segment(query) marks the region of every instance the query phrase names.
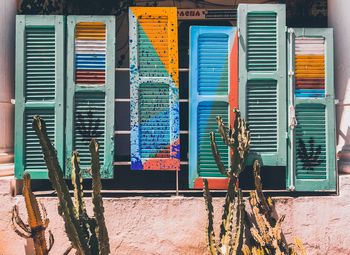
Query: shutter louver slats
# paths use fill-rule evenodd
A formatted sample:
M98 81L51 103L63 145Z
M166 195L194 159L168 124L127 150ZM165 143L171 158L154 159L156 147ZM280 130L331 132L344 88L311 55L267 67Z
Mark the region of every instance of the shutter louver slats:
M27 101L55 100L55 54L56 56L55 47L55 30L54 25L50 27L42 28L27 28L25 36L26 40L25 53L25 58L26 68L25 81L26 85L25 90L25 96ZM39 58L38 54L44 55Z
M238 26L240 30L239 49L239 107L242 114L242 117L246 119L251 130L251 148L247 162L252 162L257 156L261 161L261 165L272 166L287 166L287 145L286 141L287 125L286 111L287 107L287 90L286 81L287 77L286 62L286 38L285 34L286 14L285 4L240 4L238 7Z
M296 86L295 91L296 97L325 97L325 92L324 88L325 84L325 66L324 62L325 42L324 38L310 37L299 37L295 39L295 78Z
M225 102L203 102L198 105L198 131L197 129L198 137L198 147L199 151L198 156L198 162L199 168L198 173L199 177L225 177L219 172L212 153L210 140L209 137L209 133L215 131L217 135L217 126L216 117L221 116L224 122L228 124L228 104ZM220 136L217 139L217 146L221 154L221 158L223 163L228 166L229 149L227 145L225 145Z
M327 152L326 139L326 129L325 110L325 106L321 104L300 104L296 106L296 115L298 122L296 129L295 139L296 147L296 179L326 179L327 173L326 156Z
M46 166L43 157L41 146L39 142L38 138L32 126L33 117L36 115L40 115L44 119L46 126L46 130L47 134L51 141L55 144L55 124L54 109L31 109L25 111L25 123L26 123L24 132L25 134L25 138L24 142L25 146L25 152L24 156L25 160L25 169L31 171L41 171L46 170Z
M106 54L106 25L102 22L81 22L76 25L75 40L75 75L76 83L89 84L105 84Z
M209 132L215 132L217 138L216 141L222 160L227 168L229 165L229 149L222 140L218 132L216 117L220 115L228 126L231 120L230 108L237 107L237 86L236 77L232 77L237 67L233 62L238 61L238 47L237 36L234 40L235 28L231 27L217 27L191 26L190 31L190 98L189 147L189 182L190 188L199 189L203 187L203 178L208 179L210 188L221 189L227 188L227 178L219 172L212 154Z
M247 67L248 71L276 71L277 69L277 16L275 12L253 12L247 14Z
M131 116L131 170L180 170L179 113L178 95L179 91L178 74L177 37L177 13L176 8L160 8L132 7L129 9L130 39L130 88L131 102L130 106Z
M295 76L293 83L294 94L295 110L297 124L294 130L294 149L293 153L295 160L294 165L289 165L288 185L294 184L295 191L336 191L336 168L335 145L335 118L334 95L333 72L333 30L328 28L321 29L307 28L293 28L293 41L289 43L292 48L293 55L289 57L292 61L295 72ZM291 173L295 175L292 178Z
M32 127L32 123L34 115L38 115L45 121L48 136L55 147L60 165L64 168L64 157L63 153L64 137L64 113L63 109L64 97L64 37L64 27L65 17L53 15L51 16L17 15L16 20L16 73L15 138L15 177L21 179L24 171L29 171L32 179L48 179L48 173L43 156L41 147L37 136Z
M80 158L80 162L81 168L90 168L91 162L91 157L89 149L89 144L92 138L97 139L99 146L99 156L101 167L101 178L113 178L114 171L113 167L114 151L114 131L115 65L115 16L68 16L67 55L67 111L66 134L66 159L70 158L74 150L78 151ZM71 173L66 172L66 177L69 177ZM86 175L83 177L90 177Z
M251 142L250 147L252 151L260 153L276 153L278 144L277 139L277 121L278 117L277 104L277 85L275 80L256 80L258 81L250 80L247 85L247 106L246 119L248 123L251 134Z

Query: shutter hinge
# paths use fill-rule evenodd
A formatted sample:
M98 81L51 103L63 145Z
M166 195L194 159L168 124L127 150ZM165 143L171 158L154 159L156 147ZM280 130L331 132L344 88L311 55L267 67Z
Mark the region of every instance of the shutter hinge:
M11 101L10 101L12 105L15 105L15 99L11 99Z
M285 134L285 138L288 139L288 132L286 130Z
M293 28L289 28L287 29L288 33L292 34L296 33L295 32ZM286 26L286 28L287 28L287 27Z

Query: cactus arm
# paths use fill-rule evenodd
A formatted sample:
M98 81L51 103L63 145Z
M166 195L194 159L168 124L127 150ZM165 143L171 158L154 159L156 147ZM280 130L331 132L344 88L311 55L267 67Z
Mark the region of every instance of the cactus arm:
M31 189L31 184L29 172L25 172L23 176L23 194L27 210L28 218L28 223L34 243L35 250L37 255L42 254L48 254L48 251L45 236L45 228L40 211L38 202L35 197Z
M63 254L64 255L68 255L73 248L73 246L70 246L70 248L69 246Z
M59 210L60 214L64 220L65 224L65 229L69 239L76 250L78 254L90 255L86 241L83 235L78 222L75 217L76 214L75 209L66 184L63 177L63 172L60 166L58 161L56 152L51 142L46 133L46 129L44 121L38 116L34 116L33 127L39 139L39 140L47 167L49 171L48 172L49 178L53 186L57 193L59 200Z
M42 221L38 203L33 193L32 192L30 182L30 176L28 172L25 172L23 176L23 194L27 210L28 216L28 223L31 229L39 226L43 226L43 221Z
M214 159L220 172L224 175L228 175L227 171L221 159L220 153L219 153L215 139L215 135L214 132L210 132L210 137L211 147L212 153L214 157Z
M265 198L262 191L262 186L260 174L260 164L258 160L255 160L253 164L254 179L255 185L255 190L257 201L258 199L257 203L261 205L263 211L266 216L270 217L271 209L271 208L269 205L269 204Z
M49 231L49 243L48 252L50 252L53 246L55 240L53 235L51 231L49 229L48 233Z
M242 252L244 237L243 239L244 232L245 212L245 204L244 204L242 191L239 188L238 193L238 201L236 215L236 229L235 234L232 245L232 254L239 254Z
M25 238L30 238L31 236L31 231L28 225L24 224L24 223L20 217L18 212L18 208L17 205L15 205L12 210L12 212L11 225L13 229L20 237Z
M217 116L216 119L218 127L218 130L222 138L224 143L229 146L230 144L229 130L228 129L224 124L222 118L219 116Z
M236 179L235 177L231 177L229 180L228 188L227 193L225 199L225 203L223 207L222 222L220 228L220 246L225 248L228 252L230 245L231 240L232 242L232 235L234 212L235 187Z
M79 162L79 157L78 152L74 151L71 159L72 167L72 174L71 179L74 189L74 202L76 210L77 215L75 216L78 218L83 215L84 212L85 214L85 206L83 198L83 185L82 187L83 180L81 176Z
M217 248L217 246L215 240L215 236L213 224L213 215L214 211L212 203L212 198L209 191L207 179L203 179L204 188L203 193L204 191L204 196L207 214L208 214L208 224L206 230L207 228L207 239L209 251L211 255L218 255L220 254Z
M103 202L101 194L101 187L102 187L100 174L99 153L99 146L96 140L92 139L89 147L91 155L91 159L92 167L91 165L92 173L92 186L93 190L92 199L94 215L96 221L97 227L97 237L99 244L100 255L106 255L110 253L109 238L107 228L105 223L104 212Z

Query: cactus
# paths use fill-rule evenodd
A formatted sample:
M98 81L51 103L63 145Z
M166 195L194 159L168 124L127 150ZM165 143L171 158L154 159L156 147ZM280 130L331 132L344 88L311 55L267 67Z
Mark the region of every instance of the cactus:
M287 244L283 238L281 225L285 217L283 216L276 220L272 215L272 211L271 206L272 204L270 199L266 200L263 194L260 173L260 163L256 160L253 165L254 172L255 186L255 190L250 192L250 196L249 201L251 208L252 213L252 217L254 220L253 226L250 229L251 234L255 241L258 250L262 250L266 249L273 254L288 254L289 249Z
M215 236L213 228L213 211L212 200L209 192L208 183L206 179L203 180L204 186L204 197L206 202L206 206L208 214L208 224L207 228L208 246L211 254L234 254L242 253L243 246L246 251L243 240L244 230L244 221L245 213L243 197L241 190L236 188L239 175L244 169L244 161L249 150L250 140L250 133L244 120L241 119L239 110L234 109L235 118L232 128L227 128L223 122L221 117L217 117L218 130L225 144L229 146L231 155L230 168L224 166L221 160L221 157L216 144L214 132L210 132L210 137L212 152L216 163L220 172L229 178L228 188L225 201L220 229L220 242L218 246L216 245ZM236 215L234 218L235 207L235 195L237 189L238 201L236 209ZM235 227L235 234L233 234L234 219L236 218Z
M35 254L38 255L47 255L51 249L54 243L54 239L52 234L49 229L49 247L47 244L45 237L45 230L47 229L49 222L46 212L45 207L40 203L42 211L40 211L38 202L36 198L31 189L31 183L30 174L26 171L23 176L23 194L27 210L28 218L28 224L25 224L19 215L18 208L16 205L13 207L12 214L12 226L15 232L20 236L24 238L32 238L34 242Z
M68 248L65 254L68 254L73 247L76 251L76 254L81 255L96 255L94 254L106 255L110 253L109 240L107 229L105 223L103 202L101 195L101 185L99 161L98 144L96 140L92 139L90 143L90 150L92 161L92 168L91 166L93 193L92 198L94 217L89 217L86 211L83 196L83 192L81 172L79 165L79 157L78 152L73 152L72 159L72 183L74 187L74 204L70 195L69 190L63 178L63 172L58 162L56 152L47 135L44 121L39 116L35 116L33 122L33 127L39 139L42 149L49 174L49 178L56 192L59 199L58 211L64 220L65 224L65 230L72 246Z
M265 198L262 190L262 186L260 174L260 164L258 160L254 162L253 166L255 190L250 192L249 201L252 213L250 215L246 212L242 192L238 187L240 173L245 169L245 160L249 151L250 143L250 133L245 121L242 119L238 110L234 109L235 117L234 123L232 128L228 129L224 124L221 117L217 116L218 130L225 144L231 148L230 168L225 167L221 160L220 154L216 145L215 136L213 132L210 133L211 146L214 159L220 172L229 178L228 189L226 194L220 230L220 241L218 245L215 240L215 236L213 222L213 212L212 199L209 191L207 179L203 179L205 204L208 215L208 222L206 232L209 251L211 255L241 254L246 255L264 255L271 254L282 255L289 254L294 255L298 254L294 249L288 246L284 239L281 226L285 216L283 216L276 220L272 214L272 208L273 204L271 198ZM306 254L301 241L297 239L295 247L300 250L302 255ZM237 195L237 207L234 206L236 193Z

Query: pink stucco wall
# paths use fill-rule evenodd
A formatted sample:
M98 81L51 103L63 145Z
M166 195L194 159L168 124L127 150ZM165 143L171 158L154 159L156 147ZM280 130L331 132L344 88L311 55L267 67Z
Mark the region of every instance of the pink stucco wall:
M106 210L107 226L109 231L112 255L144 255L148 254L195 255L207 254L205 242L205 232L206 216L203 197L195 197L165 198L128 197L124 198L109 198L104 200ZM309 254L350 254L350 205L349 201L350 193L350 175L342 175L340 179L340 194L331 196L315 196L294 198L290 197L275 197L277 214L281 215L285 214L286 218L283 227L287 240L291 242L296 235L302 239ZM0 255L18 255L25 254L26 241L18 237L11 228L10 220L11 216L11 209L14 204L18 204L22 213L26 210L21 196L13 198L7 194L8 181L0 181ZM41 198L47 209L50 221L50 228L54 235L56 240L51 254L62 254L69 244L64 231L63 222L57 212L57 198ZM223 198L214 198L216 227L219 224ZM90 205L90 198L86 203Z

